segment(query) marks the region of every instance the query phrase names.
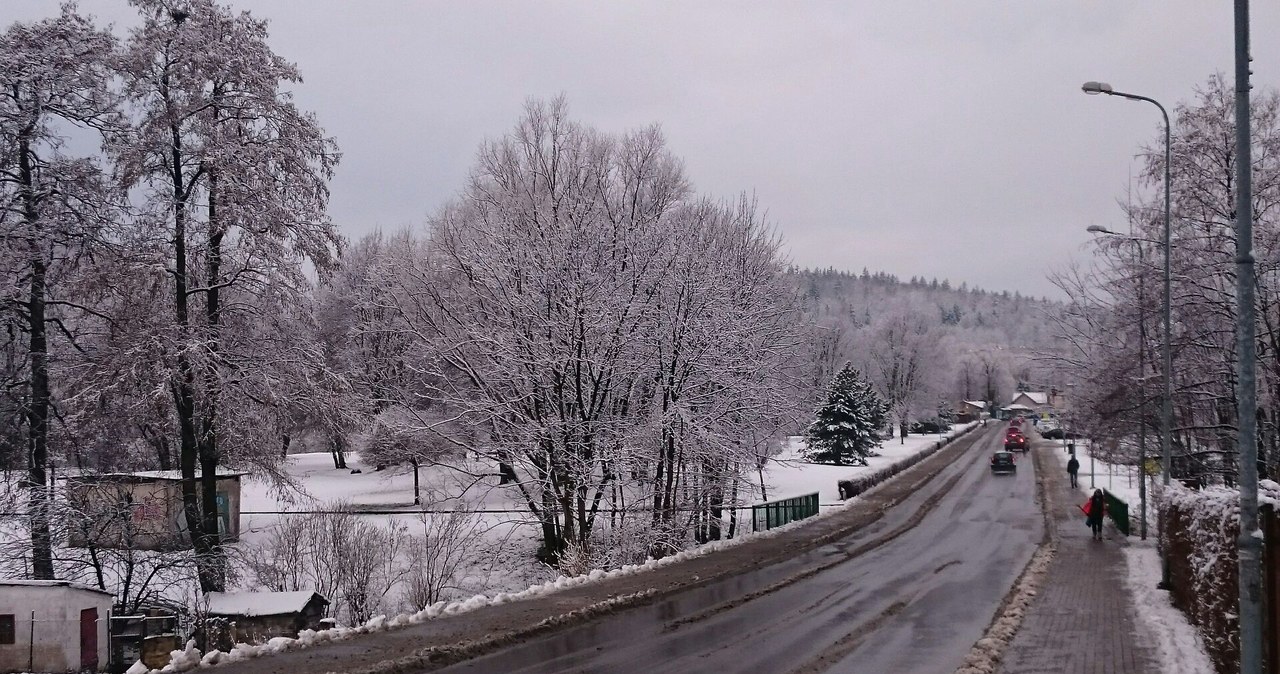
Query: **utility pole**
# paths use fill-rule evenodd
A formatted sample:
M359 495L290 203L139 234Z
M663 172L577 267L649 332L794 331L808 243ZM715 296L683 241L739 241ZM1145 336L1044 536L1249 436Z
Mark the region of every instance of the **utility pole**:
M1255 341L1255 303L1252 213L1250 91L1249 0L1234 0L1235 43L1235 100L1237 191L1235 202L1236 226L1236 255L1238 382L1237 409L1240 499L1240 535L1238 540L1239 578L1240 670L1242 674L1259 674L1262 670L1261 541L1258 537L1258 471L1257 467Z
M1133 241L1138 251L1139 269L1138 273L1139 309L1139 422L1139 479L1140 521L1140 540L1147 540L1147 490L1146 459L1146 387L1145 383L1146 371L1145 357L1146 341L1144 274L1145 270L1143 250L1141 242Z

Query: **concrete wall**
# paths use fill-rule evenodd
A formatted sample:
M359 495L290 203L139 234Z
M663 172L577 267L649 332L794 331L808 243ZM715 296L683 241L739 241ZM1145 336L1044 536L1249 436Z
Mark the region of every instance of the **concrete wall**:
M80 614L83 609L96 608L98 613L97 630L98 670L106 670L108 654L108 619L113 597L106 594L64 586L33 585L0 585L0 614L12 614L15 618L15 644L0 646L0 673L33 671L40 672L72 672L80 670ZM32 615L35 611L34 646L32 640Z

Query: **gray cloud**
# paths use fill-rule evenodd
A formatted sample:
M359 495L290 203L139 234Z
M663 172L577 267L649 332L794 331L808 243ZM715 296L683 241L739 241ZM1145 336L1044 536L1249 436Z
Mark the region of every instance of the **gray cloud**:
M306 79L295 95L341 143L345 157L333 184L332 214L348 235L420 223L462 186L480 142L509 130L527 98L567 94L576 118L611 132L658 121L701 193L729 197L743 190L757 194L799 265L888 271L903 276L922 275L1033 294L1055 294L1044 273L1083 256L1087 224L1122 225L1118 206L1141 144L1158 140L1159 114L1152 106L1081 94L1081 82L1096 79L1173 104L1188 99L1213 71L1232 71L1232 7L1202 0L885 2L349 2L341 0L231 0L229 4L271 21L272 48L299 65ZM1280 4L1255 2L1252 7L1256 85L1275 86L1279 63ZM31 20L57 11L50 0L6 0L0 21ZM123 28L134 21L124 0L82 0L81 9Z

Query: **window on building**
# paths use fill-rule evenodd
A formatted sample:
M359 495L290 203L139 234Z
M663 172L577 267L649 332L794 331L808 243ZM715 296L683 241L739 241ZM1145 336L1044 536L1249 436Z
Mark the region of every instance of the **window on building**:
M12 614L0 614L0 645L10 645L15 644L15 616Z

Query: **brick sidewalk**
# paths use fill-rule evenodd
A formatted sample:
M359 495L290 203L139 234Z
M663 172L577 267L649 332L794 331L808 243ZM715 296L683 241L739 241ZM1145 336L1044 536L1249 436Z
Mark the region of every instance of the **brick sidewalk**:
M1048 495L1052 510L1049 528L1058 546L1043 586L1003 659L1001 674L1159 674L1154 652L1137 637L1135 612L1124 584L1125 562L1120 546L1127 544L1108 519L1102 541L1094 541L1078 507L1085 499L1079 491L1071 490L1063 463L1047 453L1061 449L1036 443L1036 471L1046 470Z

